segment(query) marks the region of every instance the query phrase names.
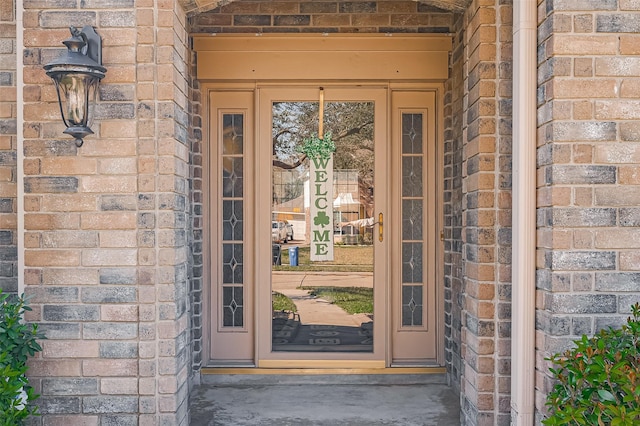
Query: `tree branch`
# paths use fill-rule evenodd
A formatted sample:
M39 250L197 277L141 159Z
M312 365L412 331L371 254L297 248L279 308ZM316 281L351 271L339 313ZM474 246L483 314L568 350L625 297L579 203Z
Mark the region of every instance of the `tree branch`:
M281 168L281 169L290 170L294 169L301 165L307 157L305 153L299 158L297 159L295 163L291 164L277 159L273 159L273 166Z
M355 127L350 128L343 131L338 135L332 138L334 142L359 133L368 125L374 124L374 120L370 120ZM289 163L273 158L273 166L286 170L291 170L296 168L301 165L307 157L304 154L293 163ZM275 149L279 137L285 134L294 134L288 129L281 129L273 138L272 144L273 148L273 153L275 156Z
M333 141L338 141L344 138L361 132L366 126L375 123L372 121L368 121L358 126L345 130L338 135L337 137L333 137Z

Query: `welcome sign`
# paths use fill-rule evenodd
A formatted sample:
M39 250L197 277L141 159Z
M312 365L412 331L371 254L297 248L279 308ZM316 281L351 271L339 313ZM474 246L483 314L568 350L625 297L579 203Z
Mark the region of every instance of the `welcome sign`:
M336 148L330 133L323 133L324 123L324 91L321 86L319 91L318 134L304 140L302 151L309 158L310 168L310 216L311 220L310 227L310 261L333 261L334 257L333 242L333 154Z
M333 261L334 257L333 242L333 155L324 157L320 156L310 157L310 187L311 197L310 214L311 222L310 226L311 236L310 257L312 261Z

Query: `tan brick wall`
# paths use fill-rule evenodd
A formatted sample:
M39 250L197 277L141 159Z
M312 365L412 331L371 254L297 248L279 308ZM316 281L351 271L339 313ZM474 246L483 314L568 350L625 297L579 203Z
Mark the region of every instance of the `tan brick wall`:
M190 292L191 314L190 323L191 335L192 369L195 374L199 374L200 369L203 365L202 352L204 342L203 329L203 311L204 261L203 246L204 242L203 235L203 177L202 114L202 109L199 83L194 77L196 73L195 67L196 63L195 52L191 52L190 87L190 93L189 97L191 106L189 129L192 141L189 163L191 168L190 203L192 227L193 231L188 236L189 251L191 267L191 287Z
M190 359L190 303L189 262L191 154L189 52L185 15L175 1L113 1L76 9L43 8L40 2L24 3L25 85L25 277L26 293L33 298L29 319L38 321L49 339L42 342L43 350L31 363L30 375L42 395L39 401L43 423L172 425L187 424ZM93 136L89 136L80 149L63 133L54 86L41 68L64 50L60 42L69 36L69 25L93 25L103 39L103 61L108 70L101 85Z
M631 304L640 300L638 284L640 280L637 251L639 247L637 228L640 224L640 188L638 178L638 118L637 83L640 79L640 63L637 57L640 8L636 1L588 1L579 2L539 1L538 98L538 199L537 360L536 405L539 419L545 412L544 399L552 384L545 357L562 350L583 334L592 334L605 327L619 325L629 313Z
M30 319L40 321L50 337L30 370L41 393L46 422L134 422L140 410L140 424L184 424L190 359L200 366L202 265L201 105L186 32L450 32L455 32L451 79L447 83L445 153L445 268L447 364L452 382L463 390L464 424L509 424L510 244L511 2L473 1L464 15L455 15L415 2L279 2L236 1L187 19L175 1L112 1L90 8L44 10L39 2L25 3L25 83L25 285L35 304ZM638 190L639 135L636 97L640 91L635 2L609 0L540 1L538 197L538 409L543 412L543 398L550 385L543 357L561 348L577 336L620 321L638 296ZM104 61L109 70L102 86L94 135L79 150L61 131L54 90L41 68L61 51L68 22L95 25L105 41ZM15 83L13 2L0 1L0 183L0 253L15 246ZM14 259L0 257L1 285L15 285Z
M201 326L202 234L189 232L188 221L195 230L201 228L201 124L198 85L191 80L183 14L150 3L141 2L134 9L116 1L110 8L73 10L28 9L24 19L28 36L27 117L25 149L27 252L27 284L36 304L32 319L39 320L51 336L41 357L33 363L33 376L41 382L43 411L47 413L63 398L65 415L46 415L57 421L73 421L86 406L88 422L107 418L130 422L134 415L106 413L108 404L117 404L121 410L131 410L137 400L143 425L166 420L172 424L185 419L189 320L195 334ZM451 199L447 216L447 288L452 306L449 316L448 364L453 380L465 391L467 424L502 424L509 409L494 407L504 405L508 339L495 318L508 307L508 259L503 256L509 244L502 240L509 203L508 131L509 31L497 33L498 24L508 24L509 6L474 4L464 19L415 2L284 3L274 10L271 2L238 2L189 18L194 30L202 32L338 32L451 32L457 19L458 32L452 78L448 83L447 162ZM66 37L65 25L73 14L91 20L105 39L105 64L110 69L102 87L95 132L79 150L61 134L53 90L40 68L60 50L59 41ZM201 333L193 342L194 364L200 365ZM65 377L77 377L76 394L70 395ZM192 274L191 289L186 288L188 272ZM191 305L194 316L185 310Z
M452 112L451 147L445 154L445 164L451 163L447 188L451 188L451 218L449 263L452 294L452 346L460 345L460 355L452 351L453 372L459 368L463 424L484 425L508 425L510 421L510 309L511 287L511 63L512 56L511 29L512 8L509 2L485 2L473 1L464 15L458 45L454 51Z
M176 230L176 224L190 221L194 230L201 228L201 125L198 84L190 79L185 35L173 28L185 29L184 17L143 2L132 8L118 1L103 9L61 10L29 9L24 17L29 34L27 80L28 106L25 154L27 229L28 291L36 296L33 319L41 321L50 336L50 346L33 365L33 377L41 382L43 412L54 421L74 421L86 405L91 414L83 416L89 422L107 418L122 422L132 421L133 400L137 400L143 425L165 420L172 424L184 418L188 360L187 329L190 324L195 337L191 349L195 366L199 366L201 345L202 233ZM409 2L349 2L320 4L309 2L281 4L274 10L271 2L245 2L233 4L190 18L194 30L205 32L284 32L303 31L326 32L450 32L454 15L413 1ZM58 54L60 41L67 36L65 25L74 14L91 21L105 40L105 64L109 70L103 82L94 136L79 150L61 134L53 90L40 67ZM63 377L79 378L80 394L68 395ZM62 397L64 416L48 414ZM108 403L117 405L125 414L106 413ZM191 289L185 289L187 274L192 274ZM51 358L63 346L65 357ZM192 316L185 311L190 296ZM114 401L118 383L123 385ZM115 353L114 342L121 350Z
M17 224L16 185L16 135L17 130L16 119L17 115L16 106L16 46L15 42L16 22L14 0L0 0L0 290L13 293L18 291L17 268L17 241L16 228Z
M392 33L396 32L449 33L453 22L453 13L411 0L405 1L339 1L333 2L299 1L274 2L268 1L251 1L243 0L228 3L214 9L190 17L191 31L198 33L284 33L307 32Z
M445 87L446 91L444 103L444 248L445 328L445 358L450 384L459 391L464 367L461 350L462 338L462 312L464 308L463 290L462 231L462 186L463 126L464 76L463 72L465 45L461 36L455 36L451 59L451 73ZM454 29L456 34L461 34L464 19L461 15L456 21Z

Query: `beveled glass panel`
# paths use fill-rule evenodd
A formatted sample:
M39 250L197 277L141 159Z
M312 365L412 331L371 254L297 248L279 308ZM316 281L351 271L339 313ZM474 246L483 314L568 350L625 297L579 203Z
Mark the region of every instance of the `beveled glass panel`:
M423 173L422 164L423 156L403 156L402 161L402 197L418 197L422 196L423 186Z
M228 284L232 283L235 284L239 284L243 283L243 244L223 244L223 268L222 272L223 283Z
M223 197L243 197L243 157L223 157L222 165L223 181Z
M422 153L422 126L422 113L402 113L402 154L418 154Z
M223 326L228 327L243 327L243 288L240 286L225 286L223 289Z
M224 286L223 289L223 304L226 306L232 306L235 310L235 307L239 306L243 306L243 286Z
M221 171L222 185L221 209L222 247L222 310L224 327L242 327L244 322L243 315L243 298L244 268L243 264L244 246L243 241L244 233L243 210L244 206L242 198L244 194L243 182L244 162L243 154L244 134L244 114L222 114L222 139L221 143L222 157ZM236 243L227 243L233 241Z
M223 114L223 155L243 154L243 149L244 138L243 129L243 114Z
M243 238L243 200L223 200L223 240L228 241L241 241Z
M402 247L402 279L403 283L421 283L423 279L423 244L420 242L403 242Z
M423 286L403 286L402 291L402 326L418 326L422 325L422 315L423 305L422 300Z
M404 199L402 202L402 240L422 240L423 232L422 199L417 200L415 199Z

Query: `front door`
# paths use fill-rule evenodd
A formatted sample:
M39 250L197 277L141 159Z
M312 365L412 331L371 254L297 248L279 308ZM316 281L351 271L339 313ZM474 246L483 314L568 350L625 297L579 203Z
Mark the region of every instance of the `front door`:
M393 90L387 85L310 85L300 86L264 84L252 89L213 90L209 92L210 160L209 222L211 231L211 325L210 365L248 365L262 367L333 367L340 368L441 365L439 338L437 275L436 118L436 90ZM304 147L329 141L336 147L330 158L311 158L314 151Z
M257 260L259 276L271 278L258 286L258 354L260 366L360 366L383 367L385 363L385 337L388 312L385 305L388 275L388 241L384 234L384 218L388 216L388 170L385 160L389 157L387 136L387 90L377 87L358 88L335 86L310 87L266 87L259 89L259 160L258 200L259 210L268 213L258 217L259 228L275 230L284 224L293 228L293 241L276 235L269 239L264 231L259 243L260 254ZM324 144L331 144L331 152L323 157L315 152ZM319 129L321 108L323 130Z

